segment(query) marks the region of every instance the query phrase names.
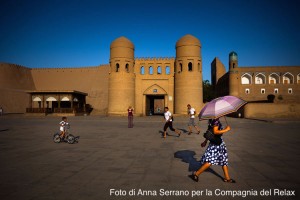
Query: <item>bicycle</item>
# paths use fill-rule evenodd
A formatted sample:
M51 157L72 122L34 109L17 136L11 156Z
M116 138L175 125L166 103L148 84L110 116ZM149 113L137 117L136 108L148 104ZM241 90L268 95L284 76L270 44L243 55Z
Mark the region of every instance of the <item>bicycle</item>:
M58 133L58 132L53 135L53 140L55 143L68 142L66 143L70 144L78 143L79 136L76 137L70 133L70 126L68 123L65 127L65 134L63 138L61 136L60 138L60 133Z

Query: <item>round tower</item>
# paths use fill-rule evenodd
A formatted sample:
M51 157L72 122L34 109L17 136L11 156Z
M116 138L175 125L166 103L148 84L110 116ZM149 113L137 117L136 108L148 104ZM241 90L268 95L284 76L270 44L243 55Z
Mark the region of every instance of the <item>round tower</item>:
M238 66L238 56L236 52L232 51L229 55L229 95L235 96L239 96L239 83Z
M135 85L134 62L134 46L131 41L124 37L120 37L113 41L110 46L110 68L109 77L108 100L108 115L127 115L127 110L129 106L135 106Z
M202 77L202 66L201 45L200 41L195 37L188 34L179 39L176 44L175 74L175 114L187 114L187 104L191 104L196 110L198 112L200 111L203 105L203 100Z

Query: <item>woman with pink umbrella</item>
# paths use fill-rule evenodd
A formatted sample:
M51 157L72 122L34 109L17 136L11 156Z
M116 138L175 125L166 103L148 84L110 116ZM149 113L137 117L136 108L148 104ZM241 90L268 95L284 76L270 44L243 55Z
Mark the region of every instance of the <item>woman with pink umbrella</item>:
M236 97L232 96L225 96L220 98L215 99L205 105L201 111L199 115L199 119L209 119L208 129L204 135L206 139L201 145L201 147L205 147L208 139L210 142L205 152L200 161L202 165L198 170L191 175L192 179L197 182L199 181L199 175L202 173L212 165L218 165L222 167L224 173L224 177L223 181L229 183L235 183L236 181L230 178L228 170L228 155L226 145L221 136L227 132L231 129L228 125L224 130L219 119L220 117L230 113L235 112L242 106L246 104L246 102Z
M192 176L193 180L197 181L198 183L198 176L212 165L221 165L225 176L224 181L225 182L235 183L235 181L234 180L230 178L228 171L228 155L226 145L224 141L223 141L221 137L222 134L229 131L230 130L230 126L228 126L224 129L222 131L222 125L219 119L214 119L209 121L208 129L211 129L214 134L221 139L221 144L217 144L217 143L211 141L208 146L205 152L200 161L202 165L196 172L194 172ZM201 147L205 147L207 143L207 138L201 145Z

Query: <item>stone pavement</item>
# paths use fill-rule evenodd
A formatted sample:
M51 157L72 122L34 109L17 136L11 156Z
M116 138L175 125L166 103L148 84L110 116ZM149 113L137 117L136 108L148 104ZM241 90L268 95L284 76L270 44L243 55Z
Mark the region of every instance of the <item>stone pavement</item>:
M169 131L170 136L165 139L161 137L164 123L161 116L134 118L134 128L127 129L127 117L84 116L67 118L71 125L71 131L75 136L80 136L79 143L75 144L60 143L56 145L52 140L52 136L58 129L59 117L41 117L8 116L0 116L0 200L64 200L141 199L232 199L286 199L296 199L299 195L300 180L299 176L300 158L300 121L282 121L269 122L245 119L226 118L233 130L223 136L229 152L229 174L238 182L234 184L224 183L222 179L223 175L221 167L215 166L201 175L198 184L187 176L200 166L198 162L206 149L199 146L203 140L202 134L187 135L187 119L183 117L175 117L174 127L180 128L184 133L179 137ZM206 121L200 121L201 131L207 127Z

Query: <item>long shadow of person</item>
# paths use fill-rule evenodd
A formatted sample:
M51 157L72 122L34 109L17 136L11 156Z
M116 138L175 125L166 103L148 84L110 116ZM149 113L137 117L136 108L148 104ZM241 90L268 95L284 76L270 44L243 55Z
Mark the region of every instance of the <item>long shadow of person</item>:
M166 134L167 136L178 137L178 135L169 134L168 131ZM164 131L160 130L159 133L160 133L162 138L163 138Z
M189 131L183 128L178 129L184 133L188 133Z
M193 157L197 154L193 151L187 150L182 150L174 153L174 157L183 160L181 161L189 164L188 171L191 172L197 171L201 166L201 163L194 158L196 157ZM205 171L211 173L223 180L223 177L211 168L209 168ZM190 174L189 177L193 179L193 178Z
M183 132L183 133L187 133L189 132L185 129L177 129ZM163 137L164 131L160 130L159 131L160 135L161 133L161 137ZM171 135L173 134L170 135L167 131L166 135L168 136L172 136L176 137L179 135Z
M201 163L197 161L194 157L196 154L194 151L186 150L180 150L182 151L178 151L174 153L174 157L177 158L181 159L183 163L184 162L189 164L188 172L189 171L196 171L200 166L201 168Z

